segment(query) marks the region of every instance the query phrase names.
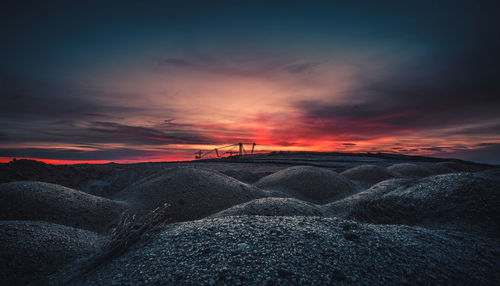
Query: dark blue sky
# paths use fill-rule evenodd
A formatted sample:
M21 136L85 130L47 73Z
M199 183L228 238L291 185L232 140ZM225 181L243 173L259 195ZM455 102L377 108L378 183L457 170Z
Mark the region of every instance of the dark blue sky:
M485 162L500 162L500 101L498 79L500 40L497 2L491 1L317 1L84 1L78 4L73 1L10 1L1 8L0 87L0 157L23 157L68 160L136 161L189 158L193 150L244 140L258 141L268 150L316 150L381 151L465 158Z

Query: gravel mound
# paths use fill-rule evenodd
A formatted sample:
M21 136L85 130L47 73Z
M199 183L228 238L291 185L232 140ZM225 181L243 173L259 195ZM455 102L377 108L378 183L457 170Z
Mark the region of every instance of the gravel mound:
M438 162L440 163L436 163L436 165L448 168L456 172L469 172L480 171L480 168L476 166L467 165L462 163L454 162Z
M48 182L65 186L74 189L92 179L98 179L107 177L118 169L125 168L124 165L112 164L87 164L65 165L56 165L46 164L39 161L23 159L19 159L8 163L0 163L0 183L16 181L39 181Z
M490 169L483 171L483 173L494 176L499 176L500 178L500 168L492 168L494 169Z
M379 166L371 165L361 165L348 169L340 174L351 180L364 182L369 183L377 183L388 179L393 178L393 175L384 168Z
M307 166L294 166L274 173L259 180L255 185L261 188L283 192L291 196L299 199L316 203L326 203L349 195L356 191L355 185L343 176L333 171L322 168Z
M457 232L447 232L402 226L374 225L345 221L333 218L307 217L274 217L244 216L200 220L171 225L150 241L129 249L124 255L97 269L74 284L79 285L186 285L362 285L399 285L408 283L418 285L498 285L500 278L499 245L498 241Z
M443 165L437 164L431 163L433 164L426 164L425 167L427 168L435 175L445 174L457 172L455 170L450 168Z
M347 218L373 223L417 225L432 228L441 228L473 232L496 237L500 237L500 208L500 178L479 173L455 173L428 177L412 182L408 182L396 188L392 187L377 194L370 194L370 190L366 191L368 198L354 197L347 200L350 210Z
M311 203L292 198L263 198L248 202L243 204L237 205L213 215L212 217L222 217L231 216L248 215L271 216L328 216L329 212L322 207Z
M345 198L325 205L324 206L332 215L338 217L342 218L346 218L353 209L362 202L369 202L379 198L382 196L403 186L407 186L414 181L410 179L396 178L395 179L391 179L380 182L372 186L366 190Z
M420 178L429 176L434 175L432 171L424 166L410 163L398 163L400 164L395 164L391 166L387 167L387 170L392 173L399 177Z
M117 197L126 201L137 211L141 213L149 211L161 206L166 203L172 205L169 209L171 217L175 221L179 221L197 219L204 217L235 205L255 199L267 196L265 192L253 186L241 182L233 178L220 173L191 167L176 167L154 176L146 178L117 194Z
M103 197L110 198L127 187L143 179L165 171L166 167L159 165L154 165L150 163L141 163L143 164L138 164L117 172L108 177L101 179L93 179L78 187L78 189L87 193Z
M12 182L8 183L0 184L0 220L22 220L45 221L89 230L99 232L105 232L111 224L117 220L119 216L127 208L124 204L107 199L87 194L76 190L53 184L41 182Z
M88 231L46 222L20 221L0 221L0 280L3 285L24 285L31 282L35 284L48 275L56 271L61 267L75 260L92 254L106 242L106 239L93 232Z
M226 170L222 171L222 173L243 182L248 183L253 183L257 181L261 178L270 174L272 174L272 172L253 172L246 170L239 170L229 169L231 170Z

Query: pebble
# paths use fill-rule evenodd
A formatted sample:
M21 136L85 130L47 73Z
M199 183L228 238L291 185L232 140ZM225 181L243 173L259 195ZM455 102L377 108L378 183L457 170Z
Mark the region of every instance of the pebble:
M249 246L247 245L249 244L243 243L239 243L237 246L239 250L241 250Z

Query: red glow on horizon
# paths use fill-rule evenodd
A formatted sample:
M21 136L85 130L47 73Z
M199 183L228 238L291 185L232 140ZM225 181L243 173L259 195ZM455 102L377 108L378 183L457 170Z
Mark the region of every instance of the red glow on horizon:
M372 146L379 145L380 149L370 148L370 144L359 142L350 142L345 144L337 142L335 143L318 140L314 140L307 145L299 144L300 143L287 145L279 144L285 142L272 142L269 144L256 144L262 148L256 150L256 154L268 153L273 151L310 152L327 152L350 153L386 153L427 156L438 154L435 152L426 150L412 151L401 151L385 146L385 148L378 144L385 139L379 139L372 142ZM130 157L117 160L71 160L53 159L29 157L16 157L15 160L22 160L22 159L39 161L47 164L60 165L87 164L107 164L112 163L123 164L127 164L151 162L182 162L195 160L193 149L185 149L185 151L180 151L179 154L166 156L159 154L154 157L145 156L143 157ZM0 163L8 163L13 161L14 157L0 157ZM205 151L212 150L212 146L205 146L201 150Z
M33 160L42 162L48 164L60 165L81 164L104 164L111 163L114 161L104 160L87 160L89 161L83 160L67 160L49 159L37 158L19 157L14 158L17 160ZM7 163L11 162L15 159L11 157L0 157L0 163Z
M128 164L150 162L173 162L190 161L195 159L178 156L170 156L170 157L150 159L146 157L142 158L125 159L115 160L71 160L49 159L44 158L22 157L16 157L15 160L33 160L41 162L48 164L57 165L62 165L85 164L107 164L111 163L124 164ZM0 163L8 163L13 161L14 157L0 157Z

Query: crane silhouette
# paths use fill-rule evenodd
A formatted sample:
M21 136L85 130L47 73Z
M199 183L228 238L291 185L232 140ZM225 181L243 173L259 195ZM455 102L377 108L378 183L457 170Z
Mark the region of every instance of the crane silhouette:
M219 158L226 156L232 156L236 155L241 156L250 154L254 154L255 146L258 145L254 142L250 143L243 143L242 142L234 144L220 147L209 150L204 151L200 150L194 153L195 155L195 159L206 159L214 157ZM251 145L251 151L249 152L245 149L245 145Z

